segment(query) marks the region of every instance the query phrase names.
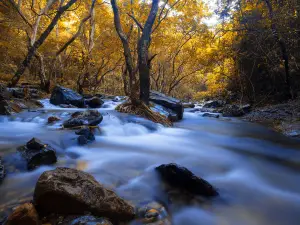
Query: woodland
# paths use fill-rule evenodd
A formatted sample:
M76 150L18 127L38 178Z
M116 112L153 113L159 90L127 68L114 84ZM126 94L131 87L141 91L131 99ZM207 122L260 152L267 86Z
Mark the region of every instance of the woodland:
M71 88L81 93L106 93L116 95L136 95L147 104L150 89L186 100L198 100L208 98L221 98L258 103L271 100L281 101L296 97L300 87L300 39L299 20L300 4L299 0L257 0L217 1L213 11L203 0L104 1L100 0L17 0L2 0L0 4L0 79L11 87L23 83L38 83L44 91L48 92L57 84ZM213 16L218 16L218 22L211 24L204 22Z

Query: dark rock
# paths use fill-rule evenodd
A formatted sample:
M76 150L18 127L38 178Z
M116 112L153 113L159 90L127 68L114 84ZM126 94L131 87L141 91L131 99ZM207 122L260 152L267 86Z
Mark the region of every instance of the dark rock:
M251 105L249 104L244 104L246 105L242 105L241 108L244 112L245 113L249 113L251 110Z
M178 119L178 115L173 111L165 107L160 105L153 102L150 102L151 106L151 109L156 112L157 112L166 117L172 122L176 122L180 119Z
M89 141L84 135L80 135L77 139L79 145L84 145L88 144Z
M178 118L178 120L180 120L184 117L183 116L184 109L182 104L181 101L175 98L167 96L159 92L155 91L150 91L150 96L149 100L166 108L173 111L173 112L177 114Z
M75 219L68 224L69 225L113 225L110 221L104 218L99 218L92 216L82 216L80 217Z
M240 117L244 115L246 113L243 110L243 109L236 105L227 105L223 108L222 113L224 117Z
M80 130L75 132L76 135L82 135L88 139L88 140L93 141L95 140L95 137L92 131L88 128L82 128L84 129L80 129Z
M195 108L195 104L193 103L182 103L183 107L186 108Z
M82 94L83 98L85 99L89 99L93 98L93 95L89 94Z
M50 124L61 120L61 119L55 116L50 116L48 119L48 124Z
M25 204L18 206L8 218L7 220L6 225L40 225L39 217L35 208L32 203L25 203Z
M87 126L96 126L102 122L103 118L103 116L96 110L86 110L88 111L76 112L72 114L72 118L69 119L63 123L63 127L68 128L72 128L86 125Z
M0 100L0 115L11 115L13 112L13 110L6 100Z
M169 225L171 224L170 217L168 214L168 213L164 206L156 202L150 202L140 207L138 207L137 213L138 221L139 219L142 223L142 224L161 225Z
M34 202L39 212L44 215L54 213L66 215L77 214L81 215L90 212L96 216L111 218L111 219L119 221L130 220L135 217L134 208L121 198L116 195L113 191L105 188L93 178L94 177L86 173L75 169L65 168L56 168L55 170L47 171L40 176L36 185L34 193Z
M104 103L104 101L98 97L94 97L90 99L86 99L85 102L90 108L100 108Z
M37 139L34 138L31 140L24 146L19 147L18 150L21 154L23 158L27 161L27 166L28 170L32 170L41 165L49 165L57 162L56 152L55 151L51 146L46 144L43 144Z
M219 118L219 115L218 114L206 113L205 113L201 116L205 117L218 118Z
M163 164L163 165L156 167L156 170L164 182L171 188L179 189L194 195L197 195L205 197L211 197L218 196L218 192L216 190L213 186L203 179L196 176L190 171L187 169L183 167L181 167L175 164Z
M216 108L221 107L225 105L225 102L220 100L213 100L206 102L203 106L203 108Z
M38 139L34 138L32 138L28 143L27 141L26 147L31 150L36 150L38 151L44 148L45 147L43 143Z
M39 98L39 94L37 89L33 88L30 88L26 87L24 88L8 88L7 91L13 96L11 97L22 99L26 97L27 98L29 98L34 99Z
M1 156L0 158L0 184L2 182L5 176L5 168L2 162Z
M82 108L85 106L84 102L84 98L79 94L70 89L59 86L56 86L53 90L51 95L50 102L50 103L55 105L68 104L66 105L70 104L80 108Z

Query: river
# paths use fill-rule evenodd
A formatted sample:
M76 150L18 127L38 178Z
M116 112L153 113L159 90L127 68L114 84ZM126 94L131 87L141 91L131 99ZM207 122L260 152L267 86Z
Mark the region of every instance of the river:
M114 109L117 103L108 100L100 110L104 117L104 121L100 124L101 132L96 133L96 141L85 146L77 146L75 131L58 130L60 123L53 125L47 125L47 118L51 115L56 115L63 119L68 119L70 113L79 109L62 109L49 104L48 100L42 100L46 108L32 112L25 112L12 116L0 116L0 152L7 170L7 175L0 187L0 215L4 216L8 209L31 199L37 179L43 171L52 169L58 166L65 166L83 170L93 175L96 179L107 187L112 188L121 196L129 200L137 199L141 201L157 197L153 185L156 181L149 180L146 175L148 171L161 164L174 162L186 167L199 176L203 177L218 189L222 199L205 206L185 206L172 213L172 220L174 225L208 225L212 224L225 225L298 225L300 220L300 141L285 137L260 125L245 122L235 119L222 118L218 119L202 117L201 114L185 111L183 120L177 123L171 128L167 128L137 117L118 113ZM57 150L58 162L53 166L44 166L30 172L26 171L26 164L16 151L16 147L24 144L33 137L35 137L49 144Z

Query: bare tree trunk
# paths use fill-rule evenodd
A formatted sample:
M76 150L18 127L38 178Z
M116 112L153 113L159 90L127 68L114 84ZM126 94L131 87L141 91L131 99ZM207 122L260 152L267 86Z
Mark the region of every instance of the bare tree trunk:
M42 90L46 91L48 94L50 91L50 80L48 80L46 79L45 68L43 56L38 52L36 50L35 56L39 62L40 66L39 77L41 82L41 86Z
M131 51L130 46L128 41L128 37L125 34L123 30L121 25L119 12L116 0L111 0L111 3L114 15L114 22L116 30L121 41L123 46L124 54L126 65L127 70L129 75L129 81L130 97L132 101L136 101L137 100L135 83L136 83L135 76L135 72Z
M10 80L9 86L12 87L16 85L30 63L36 51L43 43L54 28L63 13L77 1L78 0L70 0L67 4L59 8L59 9L51 22L45 30L41 35L38 40L34 42L34 43L30 48L24 60L20 66L19 67L11 81Z
M278 44L280 48L282 56L282 60L284 61L285 71L285 86L288 97L288 98L292 98L293 96L290 84L290 73L289 62L289 58L286 45L285 40L279 35L276 23L274 21L274 14L272 5L270 1L271 0L265 0L269 13L269 17L271 22L271 27L274 39Z

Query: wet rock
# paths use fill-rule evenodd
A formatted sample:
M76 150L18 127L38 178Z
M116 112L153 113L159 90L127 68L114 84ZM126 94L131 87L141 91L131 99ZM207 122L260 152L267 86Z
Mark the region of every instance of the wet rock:
M8 218L6 224L7 225L40 225L39 217L35 208L32 203L25 203L25 204L18 206Z
M8 102L5 100L0 100L0 115L11 115L13 111L13 110L10 106Z
M24 146L19 147L18 150L21 154L23 158L27 161L27 166L28 170L32 170L41 165L48 165L53 164L57 162L56 152L55 151L50 145L44 144L39 140L35 138L33 138Z
M164 164L155 168L157 172L165 183L170 189L178 189L184 192L187 192L194 195L197 195L205 197L211 197L218 196L218 192L217 191L213 186L203 179L195 175L190 171L184 167L174 164Z
M0 158L0 184L2 182L5 176L5 168L2 162L1 156Z
M79 135L78 139L77 137L78 143L80 145L84 145L89 143L90 142L95 140L95 137L92 131L88 128L84 128L80 130L75 132L76 135Z
M173 112L177 114L178 120L180 120L184 117L183 116L184 109L182 104L181 101L175 98L167 96L159 92L155 91L150 91L150 96L149 100L166 108L173 111Z
M96 126L102 122L103 118L103 117L100 112L99 112L96 110L88 110L86 111L79 111L72 114L71 118L67 120L63 123L63 127L67 128L71 128L83 126Z
M242 108L236 105L227 105L223 108L222 113L224 117L240 117L244 115L245 113Z
M167 211L164 206L156 202L149 202L149 203L143 206L138 208L137 213L138 221L142 222L142 224L161 225L169 225L171 224L170 219L170 217Z
M93 97L90 99L86 99L85 102L90 108L100 108L104 103L104 101L98 97Z
M55 170L47 171L40 176L36 185L34 193L34 201L39 212L46 215L49 214L54 213L66 215L77 214L85 214L86 212L90 212L96 216L104 217L119 221L125 221L133 219L135 215L134 208L121 198L116 195L113 191L105 188L93 178L94 177L86 173L75 169L65 168L56 168Z
M48 119L48 124L52 124L53 123L61 120L61 119L55 116L50 116Z
M219 115L218 114L206 113L205 113L201 116L205 117L218 118L219 118Z
M89 99L93 98L93 95L91 94L82 94L83 98L85 99Z
M245 113L249 113L251 110L251 105L249 104L244 104L246 105L242 105L241 108L244 112Z
M67 224L70 225L113 225L110 221L104 218L99 218L92 216L83 216L78 218L77 218Z
M29 87L22 88L18 87L20 88L7 88L7 90L12 96L12 97L21 99L25 98L29 98L34 99L39 98L39 94L37 89L33 88L27 88Z
M84 98L79 94L70 89L59 86L56 86L53 90L51 95L50 102L51 104L58 105L65 104L69 105L70 104L80 108L82 108L85 106L84 102Z
M212 101L207 101L203 106L203 108L216 108L221 107L225 105L225 102L220 100L210 100Z
M186 108L195 108L195 104L193 103L182 103L183 107Z

